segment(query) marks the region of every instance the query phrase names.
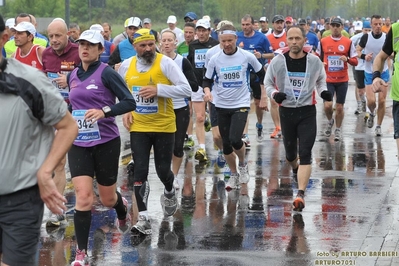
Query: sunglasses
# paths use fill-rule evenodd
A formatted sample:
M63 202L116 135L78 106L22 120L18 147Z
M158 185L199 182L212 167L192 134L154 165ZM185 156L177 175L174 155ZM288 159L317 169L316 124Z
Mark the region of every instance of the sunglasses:
M195 20L189 19L188 18L183 21L187 22L193 22Z
M336 27L338 28L342 25L338 24L330 24L331 27Z

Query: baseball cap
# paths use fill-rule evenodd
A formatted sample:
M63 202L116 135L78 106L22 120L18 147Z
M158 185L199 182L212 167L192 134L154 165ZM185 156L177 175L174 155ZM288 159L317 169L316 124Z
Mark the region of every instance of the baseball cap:
M363 28L366 29L371 29L371 25L369 21L364 21L363 24Z
M264 21L262 22L268 22L268 21L267 17L262 17L259 19L259 23L260 22Z
M354 30L357 31L361 31L363 28L363 22L361 21L356 21L354 24Z
M216 18L213 23L213 24L217 24L216 25L220 23L222 21L218 18Z
M311 18L312 17L308 16L307 15L306 20L311 20Z
M132 17L128 18L125 22L125 25L124 23L125 28L131 26L137 27L141 27L142 26L142 22L141 22L140 18L136 17Z
M217 26L216 29L216 31L218 31L225 25L233 25L233 24L232 22L227 20L222 20L224 21L220 21Z
M98 24L94 24L92 25L91 25L89 29L92 30L101 31L99 32L104 32L104 27L103 29L102 25Z
M196 20L198 19L197 15L193 12L187 12L184 17L184 21L187 17L188 18L191 20Z
M146 23L150 24L151 23L151 19L147 18L146 18L143 20L143 24L148 24Z
M6 27L11 28L15 26L15 18L10 18L6 20L5 25Z
M317 25L317 22L316 21L312 21L311 24L316 25Z
M30 34L34 35L36 34L36 30L33 24L29 22L24 21L22 22L21 22L17 25L13 27L14 30L19 32L23 32L25 31L30 32Z
M328 17L326 18L325 19L325 23L328 24L330 23L330 18Z
M308 22L304 19L299 19L298 24L299 25L306 25L307 23Z
M330 23L331 24L337 24L342 25L342 20L340 18L336 17L337 18L333 18Z
M210 29L210 24L209 20L203 19L199 19L196 24L196 28L201 27L205 28L206 29Z
M278 21L283 21L284 23L284 17L281 15L275 15L272 20L272 23L274 23Z
M168 24L171 23L175 24L177 21L177 20L176 16L172 15L168 17L167 22Z
M291 16L287 16L285 19L286 22L290 22L293 23L293 18Z
M97 30L87 30L82 33L77 41L84 40L94 44L101 43L103 47L104 45L104 39L101 33Z
M202 19L208 20L210 23L211 19L210 16L206 15L204 15Z

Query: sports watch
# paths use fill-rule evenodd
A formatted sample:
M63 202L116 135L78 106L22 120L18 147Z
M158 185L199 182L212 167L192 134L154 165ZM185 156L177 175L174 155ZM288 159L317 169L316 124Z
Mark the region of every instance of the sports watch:
M111 112L111 108L108 106L104 106L102 109L103 112L106 118L109 117L110 117Z

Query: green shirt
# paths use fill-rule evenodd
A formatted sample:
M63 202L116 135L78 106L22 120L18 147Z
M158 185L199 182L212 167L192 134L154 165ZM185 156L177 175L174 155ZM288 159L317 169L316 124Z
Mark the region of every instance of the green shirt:
M396 101L399 101L399 73L397 73L399 70L399 23L393 23L391 27L392 31L392 35L393 49L395 55L394 64L395 73L392 77L391 81L392 83L390 95L391 98Z
M189 52L189 46L185 43L187 42L183 42L179 44L176 50L178 54L182 55L186 59Z
M331 35L331 30L327 30L323 32L322 38L327 37ZM350 38L350 35L344 30L342 30L341 33L342 35L347 37Z

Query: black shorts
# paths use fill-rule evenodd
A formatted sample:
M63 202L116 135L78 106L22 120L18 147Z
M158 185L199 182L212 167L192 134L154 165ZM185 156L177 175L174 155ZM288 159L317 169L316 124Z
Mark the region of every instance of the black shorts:
M347 91L348 89L348 82L332 83L328 83L327 81L327 89L333 94L331 95L336 95L336 103L343 104L345 103Z
M93 178L95 175L99 185L106 186L110 186L116 183L118 174L121 141L119 135L118 137L105 143L90 147L80 147L73 144L68 153L69 166L72 178L79 176L89 176Z
M260 98L261 100L261 90L260 81L258 77L255 73L251 72L250 73L250 86L252 90L253 99L254 98L259 100Z
M355 70L354 77L356 81L356 85L358 89L364 89L365 87L365 77L364 70Z
M38 186L34 186L11 194L0 196L0 253L2 253L2 261L8 265L36 265L36 255L38 247L38 242L40 234L40 230L43 217L44 205L41 199Z

